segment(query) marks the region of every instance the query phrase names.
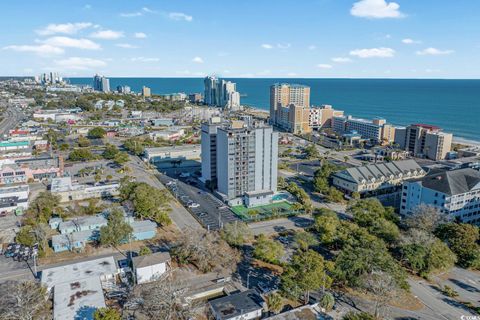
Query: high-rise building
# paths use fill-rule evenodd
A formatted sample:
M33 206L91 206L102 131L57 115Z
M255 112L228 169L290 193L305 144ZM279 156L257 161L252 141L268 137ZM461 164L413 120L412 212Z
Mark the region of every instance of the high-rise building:
M48 72L50 73L45 73L41 74L38 78L38 82L45 85L58 84L62 84L63 82L63 78L59 76L59 74L55 72Z
M332 127L334 132L340 135L352 133L354 132L359 134L364 139L368 139L375 143L389 142L393 142L395 133L395 127L386 123L386 120L382 118L375 118L372 120L361 119L350 116L334 116L332 120Z
M453 138L453 134L442 132L440 128L435 126L423 124L413 124L405 128L397 129L395 135L395 143L397 143L400 148L410 152L414 157L424 157L433 160L440 160L445 159L446 155L451 151L451 146Z
M293 104L288 105L288 120L287 124L283 127L295 134L303 134L310 133L312 130L309 123L310 109L308 106L301 106ZM282 119L284 116L286 112L282 112ZM279 107L282 109L286 109L285 107ZM283 124L283 120L281 123Z
M191 93L190 95L189 93L188 99L190 103L195 103L193 104L200 103L202 100L202 94L200 93Z
M333 117L343 116L344 111L336 110L330 105L323 105L319 107L314 107L313 105L310 109L309 122L311 129L329 128L333 127L332 126L332 121Z
M93 89L96 91L106 92L110 92L110 88L109 79L104 76L99 76L101 75L96 74L93 79Z
M204 102L206 105L234 109L240 107L240 94L236 90L236 84L232 82L221 79L215 77L209 76L204 79L204 85L205 89L204 96Z
M270 118L272 124L277 125L277 118L280 119L282 110L279 109L282 107L287 107L292 104L303 107L310 107L310 87L304 85L294 84L275 84L270 87Z
M128 94L131 93L131 89L130 87L125 85L126 86L122 86L120 85L118 86L117 87L117 92L120 93Z
M274 132L272 127L264 124L253 122L251 118L246 117L241 121L222 122L218 119L213 119L202 126L202 179L209 182L216 189L216 193L222 200L230 205L237 205L244 204L248 207L271 203L273 195L277 189L278 151L278 133Z
M145 97L151 97L151 89L149 87L143 86L142 89L142 96Z

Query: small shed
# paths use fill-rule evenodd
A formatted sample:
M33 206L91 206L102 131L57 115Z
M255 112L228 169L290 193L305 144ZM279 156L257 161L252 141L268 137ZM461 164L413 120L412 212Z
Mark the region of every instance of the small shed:
M140 284L155 281L164 274L171 268L171 258L169 252L158 252L153 254L141 256L133 257L132 262L137 284Z

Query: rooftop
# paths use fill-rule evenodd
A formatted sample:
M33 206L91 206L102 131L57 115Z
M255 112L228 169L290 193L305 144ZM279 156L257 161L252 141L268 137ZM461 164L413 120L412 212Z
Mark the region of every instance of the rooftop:
M133 263L136 268L141 268L155 265L167 262L171 260L170 254L167 252L158 252L152 254L141 256L133 257Z
M220 320L226 320L235 318L247 313L262 309L264 301L262 297L254 290L248 290L243 292L235 294L212 300L209 303L212 309Z
M78 279L73 279L70 281L58 284L54 287L54 320L75 319L93 319L93 314L97 308L106 307L100 279L97 277L88 277L90 278Z
M59 284L75 281L86 278L93 277L100 277L104 275L111 275L117 273L117 267L113 256L97 259L75 263L46 269L41 272L41 283L46 285L49 289Z
M447 171L442 171L434 170L426 176L419 180L423 187L434 190L451 196L453 195L457 195L469 192L474 189L480 189L480 172L471 168L460 169Z

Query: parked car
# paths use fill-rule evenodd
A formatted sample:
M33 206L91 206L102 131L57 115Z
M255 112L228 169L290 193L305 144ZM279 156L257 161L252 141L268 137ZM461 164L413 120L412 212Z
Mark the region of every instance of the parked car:
M194 202L191 203L187 206L191 208L196 208L200 206L198 203Z
M0 213L0 217L4 217L7 216L8 212L6 211L1 211Z

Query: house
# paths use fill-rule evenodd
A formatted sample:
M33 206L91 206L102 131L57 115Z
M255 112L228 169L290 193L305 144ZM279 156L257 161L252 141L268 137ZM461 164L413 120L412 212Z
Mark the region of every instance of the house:
M319 310L320 308L317 303L313 305L306 305L285 312L266 318L272 320L325 320L332 318L323 313Z
M174 120L169 118L161 118L159 119L151 119L152 126L156 127L163 126L173 126L174 124Z
M426 173L415 161L410 159L410 160L395 161L387 163L374 164L350 168L334 173L332 181L334 186L349 193L357 192L361 194L374 193L381 191L386 192L390 192L399 188L403 181L423 177Z
M433 206L452 219L457 219L464 223L470 223L480 225L480 171L470 168L464 168L453 170L432 170L427 176L417 179L404 182L402 189L402 194L400 210L400 215L407 216L413 213L418 205L426 205Z
M155 222L148 220L142 220L140 221L134 221L130 223L130 224L132 228L133 229L132 234L133 239L139 241L151 239L155 237L157 230L157 225Z
M75 218L74 219L62 222L59 223L58 228L61 234L67 234L75 232L93 230L99 230L103 226L107 226L107 219L103 215L99 214L94 216L87 216Z
M62 218L58 217L52 217L49 221L49 225L51 229L58 229L59 225L63 220Z
M74 232L67 234L62 234L53 236L51 242L52 248L55 253L69 251L77 250L81 251L85 248L86 244L99 239L99 230L87 230L85 231Z
M35 142L34 140L33 148L38 151L44 151L48 150L48 141L46 140L36 140Z
M133 269L135 274L136 283L140 284L154 281L158 279L170 269L171 258L169 252L159 252L148 255L133 257L132 260Z
M209 301L210 310L215 320L244 320L259 319L261 318L265 303L263 298L254 290L248 290L243 292L234 294Z

